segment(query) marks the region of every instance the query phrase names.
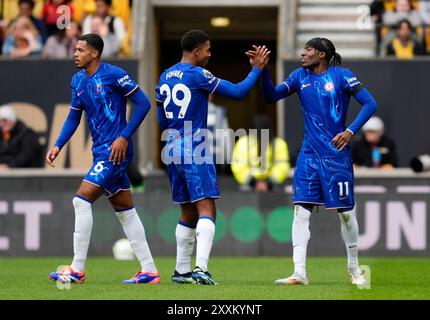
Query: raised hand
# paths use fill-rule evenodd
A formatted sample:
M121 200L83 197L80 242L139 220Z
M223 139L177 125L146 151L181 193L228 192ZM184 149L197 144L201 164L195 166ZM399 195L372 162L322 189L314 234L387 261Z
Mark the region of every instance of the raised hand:
M259 46L253 45L253 50L248 50L245 54L249 57L249 61L252 66L255 66L261 68L263 68L268 64L270 52L266 46Z

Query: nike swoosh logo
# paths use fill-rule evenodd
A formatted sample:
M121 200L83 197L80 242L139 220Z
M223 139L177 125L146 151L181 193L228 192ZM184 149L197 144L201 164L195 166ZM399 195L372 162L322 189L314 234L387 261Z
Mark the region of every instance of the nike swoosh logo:
M303 89L311 85L312 84L303 84L301 88L302 89Z
M93 176L99 175L97 174L99 173L90 172L90 175Z
M344 200L348 198L349 197L340 197L339 200Z
M84 90L83 90L77 93L78 98L83 92L84 94Z

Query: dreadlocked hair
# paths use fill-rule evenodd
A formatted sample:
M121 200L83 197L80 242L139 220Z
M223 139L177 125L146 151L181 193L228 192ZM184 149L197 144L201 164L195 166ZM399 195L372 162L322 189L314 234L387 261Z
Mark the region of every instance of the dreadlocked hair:
M334 45L329 39L325 38L320 38L323 45L326 50L325 50L327 55L327 59L330 66L340 66L342 63L342 58L340 54L336 52L336 49Z

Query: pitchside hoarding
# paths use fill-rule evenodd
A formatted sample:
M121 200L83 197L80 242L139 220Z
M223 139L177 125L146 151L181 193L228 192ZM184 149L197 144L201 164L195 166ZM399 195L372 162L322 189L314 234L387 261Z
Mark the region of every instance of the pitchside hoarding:
M0 256L41 256L72 255L74 219L72 197L81 180L81 176L67 177L3 177L0 181ZM355 191L360 229L359 246L362 256L430 256L429 241L429 226L430 186L427 179L413 178L357 178ZM292 255L291 228L293 217L293 209L291 205L291 181L284 187L267 194L259 194L239 191L234 181L225 177L221 180L222 198L217 201L218 215L213 255L258 256L262 255L287 256ZM179 214L179 208L171 203L167 177L148 177L145 193L134 193L135 204L144 223L153 255L175 255L175 229ZM340 234L340 222L336 214L321 210L314 210L311 220L311 238L308 252L313 256L340 256L346 253ZM114 242L124 237L122 228L106 199L100 199L93 207L94 223L89 255L111 255Z

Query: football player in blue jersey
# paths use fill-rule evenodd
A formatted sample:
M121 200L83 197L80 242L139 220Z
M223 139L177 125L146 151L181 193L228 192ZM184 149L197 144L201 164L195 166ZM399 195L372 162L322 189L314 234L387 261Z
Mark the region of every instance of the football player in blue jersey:
M266 68L262 73L261 86L266 102L273 103L295 93L299 96L304 117L305 129L304 138L294 174L293 189L294 217L292 229L294 272L289 278L276 280L276 284L307 284L306 263L307 244L310 238L309 219L314 206L324 205L328 209L337 211L340 218L342 237L345 243L348 259L348 269L352 284L365 285L365 279L359 268L357 243L358 227L354 206L354 181L350 142L352 137L376 111L377 107L375 99L350 70L340 67L342 59L332 42L325 38L313 38L307 42L301 55L301 67L292 72L284 82L275 87ZM349 102L352 95L361 105L361 109L357 117L349 126L345 125Z
M92 213L92 203L105 194L113 207L134 252L141 265L141 271L136 273L131 279L123 281L123 283L159 283L160 277L155 265L146 239L144 227L134 207L130 190L130 184L126 171L132 159L133 153L132 136L150 109L150 104L146 96L129 74L120 68L100 61L104 44L102 38L92 33L80 37L75 49L74 58L76 67L80 69L73 77L71 83L71 89L72 97L70 105L70 111L59 136L54 146L47 154L46 159L49 165L54 166L54 162L63 146L68 142L79 125L82 113L85 112L92 140L93 165L79 187L73 200L75 214L74 249L74 256L72 264L50 274L49 278L56 281L81 283L85 281L85 266L93 222ZM129 122L126 121L126 108L127 98L136 106Z
M236 99L243 99L255 84L268 60L269 52L265 46L257 47L250 60L252 68L249 74L242 82L235 84L216 77L205 68L211 56L211 44L207 33L200 30L192 30L185 33L181 39L182 55L182 60L166 70L161 74L158 85L156 89L158 118L160 126L164 131L162 137L167 143L162 152L163 163L167 164L168 174L171 186L173 202L179 204L181 208L181 215L176 228L177 252L177 258L175 270L172 276L172 281L179 284L194 283L209 285L217 284L208 271L208 261L213 241L215 231L216 209L214 199L218 198L220 194L213 160L206 147L205 130L207 126L208 100L209 94L213 93ZM190 263L195 241L196 239L196 267L191 271ZM202 153L196 151L203 149Z

